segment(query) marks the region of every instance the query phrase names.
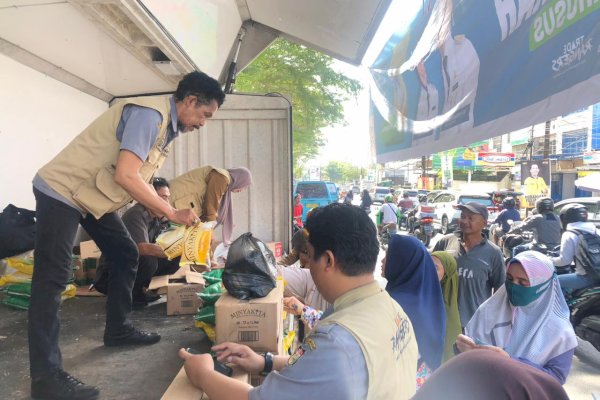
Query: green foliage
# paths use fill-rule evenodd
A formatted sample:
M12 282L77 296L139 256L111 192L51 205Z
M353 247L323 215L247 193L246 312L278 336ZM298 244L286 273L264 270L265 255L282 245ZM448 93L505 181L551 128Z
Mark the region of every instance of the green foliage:
M294 172L302 172L303 164L317 155L320 149L325 143L325 139L320 132L322 128L337 124L344 123L343 102L358 95L361 87L359 82L335 71L331 67L334 59L321 53L283 39L278 39L237 76L235 86L236 92L269 93L280 93L290 98L292 103Z
M359 180L361 175L361 168L346 162L334 161L330 161L322 170L323 175L323 179L335 182L341 185L348 182L355 180Z

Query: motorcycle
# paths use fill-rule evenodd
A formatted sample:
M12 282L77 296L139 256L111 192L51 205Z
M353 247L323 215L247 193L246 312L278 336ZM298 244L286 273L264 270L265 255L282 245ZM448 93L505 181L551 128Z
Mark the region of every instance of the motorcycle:
M409 233L418 239L427 247L430 243L432 238L435 234L435 230L433 224L435 213L433 207L421 205L416 213L415 213L412 224L410 224L410 228Z
M600 352L600 286L594 286L574 291L566 300L570 313L570 321L576 333L580 338L589 342Z

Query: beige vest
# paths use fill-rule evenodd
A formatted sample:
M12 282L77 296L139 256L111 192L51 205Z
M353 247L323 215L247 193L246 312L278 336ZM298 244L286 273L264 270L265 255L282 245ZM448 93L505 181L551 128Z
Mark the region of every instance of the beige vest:
M93 122L55 157L38 171L41 178L54 190L98 219L103 215L117 210L132 200L130 194L114 181L114 173L120 149L120 143L115 136L124 105L133 104L155 109L162 114L162 122L159 126L159 134L139 172L145 182L149 182L158 168L162 165L169 152L170 145L163 149L167 136L167 128L170 120L170 96L155 96L145 98L125 99L112 106Z
M204 199L207 187L207 178L210 172L214 170L226 177L229 185L232 181L229 173L226 169L216 168L209 165L192 170L174 179L169 182L171 196L170 198L172 206L177 209L193 209L197 216L201 216Z
M377 283L373 283L354 289L338 298L334 304L334 312L318 323L335 323L347 329L357 341L361 347L367 365L369 381L367 399L372 400L408 399L416 393L416 376L418 356L418 349L413 329L409 319L398 303L393 300Z

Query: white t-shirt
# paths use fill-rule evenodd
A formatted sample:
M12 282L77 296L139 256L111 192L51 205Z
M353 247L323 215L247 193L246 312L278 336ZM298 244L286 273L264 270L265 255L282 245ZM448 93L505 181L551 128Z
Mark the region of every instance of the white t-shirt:
M381 208L383 214L382 223L384 224L397 223L397 215L396 217L397 207L392 203L384 203Z

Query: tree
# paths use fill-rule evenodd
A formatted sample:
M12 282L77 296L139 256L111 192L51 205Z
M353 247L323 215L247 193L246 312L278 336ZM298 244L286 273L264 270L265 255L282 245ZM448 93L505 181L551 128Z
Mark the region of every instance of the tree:
M284 39L277 39L258 57L243 70L236 78L235 88L239 92L268 93L280 93L290 97L292 104L294 173L301 172L305 162L315 157L326 140L320 132L322 128L344 122L343 115L343 102L358 95L361 88L360 83L337 72L332 69L333 58Z
M335 182L339 184L343 184L352 181L360 179L361 173L361 168L346 162L335 161L331 161L323 168L323 175L324 179Z

